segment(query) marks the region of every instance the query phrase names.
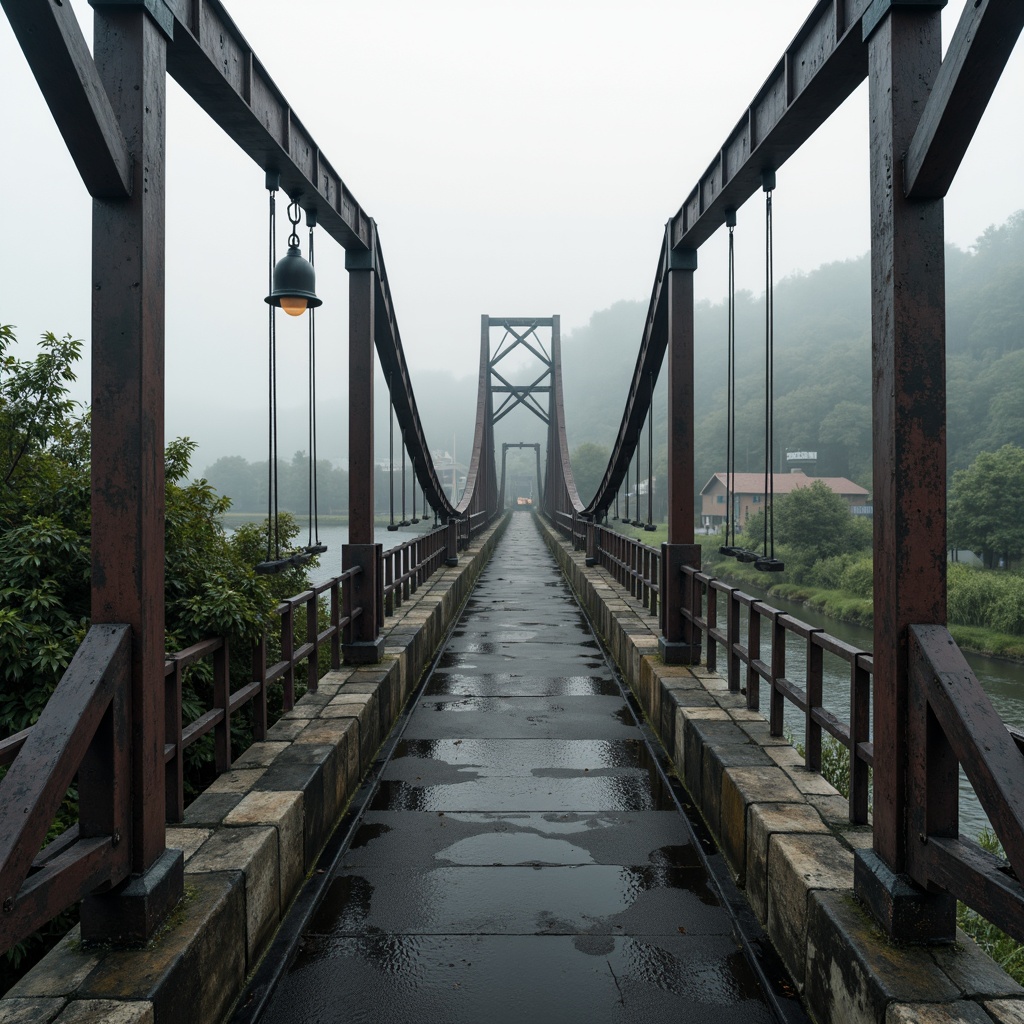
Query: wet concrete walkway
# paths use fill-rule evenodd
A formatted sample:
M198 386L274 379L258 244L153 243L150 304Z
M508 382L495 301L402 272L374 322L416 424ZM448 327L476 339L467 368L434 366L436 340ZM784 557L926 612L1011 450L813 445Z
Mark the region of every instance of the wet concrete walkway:
M655 766L610 667L528 514L515 514L419 700L379 783L263 1019L266 1023L342 1021L443 1024L493 1022L740 1022L753 1024L774 1019L732 932L732 924L698 858L691 832Z

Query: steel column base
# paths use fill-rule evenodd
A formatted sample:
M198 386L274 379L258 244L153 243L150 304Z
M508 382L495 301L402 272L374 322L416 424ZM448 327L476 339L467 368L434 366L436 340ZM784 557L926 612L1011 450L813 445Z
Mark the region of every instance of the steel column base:
M111 945L117 947L137 947L147 943L180 899L184 891L184 859L182 850L166 849L144 875L131 878L109 892L87 896L81 904L81 934L84 942Z
M906 876L892 871L874 851L857 850L855 854L854 877L854 891L879 926L891 941L920 944L952 944L956 937L956 901L949 893L931 893L919 887Z
M374 640L346 643L342 645L343 660L347 664L354 665L377 664L382 660L384 652L384 639L381 635Z
M702 644L690 644L683 642L667 640L664 636L658 638L658 648L660 657L665 664L676 665L700 664Z

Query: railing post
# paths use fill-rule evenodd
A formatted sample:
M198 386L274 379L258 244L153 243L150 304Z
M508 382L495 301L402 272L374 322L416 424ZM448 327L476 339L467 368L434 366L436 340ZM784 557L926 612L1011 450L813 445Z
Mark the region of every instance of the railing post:
M699 545L662 543L659 586L661 597L659 615L661 634L659 638L659 652L665 664L699 664L702 644L700 629L682 614L684 608L693 614L699 611L693 598L694 585L690 586L692 578L682 572L683 565L701 569L701 550Z
M349 275L349 543L342 546L342 572L357 568L361 570L347 581L351 609L361 611L345 629L343 656L346 663L367 664L380 662L383 652L383 639L380 635L378 610L381 581L378 575L381 545L374 543L374 433L373 429L375 350L374 346L376 279L374 229L368 251L346 251L346 269Z
M92 622L129 624L132 632L131 727L114 735L112 743L130 745L130 779L109 779L110 789L130 789L130 826L122 840L131 844L132 878L109 892L85 898L81 911L83 940L135 945L146 942L183 892L183 854L166 848L164 733L164 336L166 36L144 6L106 6L95 0L94 59L134 162L132 197L125 199L94 199L92 245ZM82 822L90 820L92 792L81 793Z
M668 437L667 464L668 488L668 542L662 546L659 650L663 661L672 664L699 664L701 644L699 631L682 615L689 589L680 567L685 564L700 569L700 547L694 544L694 430L693 411L694 389L694 276L697 266L697 250L672 250L670 239L666 233L668 308L668 385L667 389Z
M955 938L955 902L947 893L931 894L913 884L907 874L911 845L920 842L910 827L909 793L912 772L927 772L927 749L912 749L910 719L912 703L908 667L909 626L914 623L945 624L946 605L945 311L943 200L907 201L902 192L903 160L941 63L940 3L928 5L875 4L863 28L868 41L871 144L873 458L874 494L874 849L856 853L854 887L891 939L920 942L951 941Z
M449 567L457 566L459 562L458 555L458 520L453 517L448 520L446 534L446 542L445 565Z
M585 566L590 567L595 565L597 561L597 530L594 521L590 520L587 524L586 533L586 547Z

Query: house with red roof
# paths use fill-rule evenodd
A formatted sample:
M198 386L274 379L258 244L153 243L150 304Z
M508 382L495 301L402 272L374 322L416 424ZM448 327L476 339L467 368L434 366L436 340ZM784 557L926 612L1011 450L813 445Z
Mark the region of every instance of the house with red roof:
M773 490L776 497L788 494L799 488L808 487L819 481L844 499L851 508L851 513L866 508L869 491L844 477L809 477L801 469L786 473L773 474ZM743 472L733 476L733 506L736 525L742 529L749 517L765 507L766 474ZM727 501L728 475L720 471L711 478L701 491L702 507L702 525L706 528L716 528L725 522L728 508Z

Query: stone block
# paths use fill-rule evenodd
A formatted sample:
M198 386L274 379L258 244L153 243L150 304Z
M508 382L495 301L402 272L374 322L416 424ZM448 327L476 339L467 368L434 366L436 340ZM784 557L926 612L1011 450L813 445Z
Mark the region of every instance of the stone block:
M983 1002L984 1007L996 1024L1024 1024L1024 1001L1014 999L1012 1000L996 1000Z
M884 939L872 920L848 893L819 891L811 895L808 918L804 996L813 1014L819 1019L841 1021L845 1024L875 1024L886 1019L886 1008L895 1003L953 1003L961 994L939 968L926 948L890 944Z
M775 737L770 734L770 723L760 716L753 720L740 720L736 723L748 736L752 741L765 748L774 746L793 749L789 740L784 736ZM803 763L801 758L799 763Z
M11 997L71 997L100 961L101 955L97 950L82 948L80 927L76 925L46 955L32 970L18 981L7 993L8 1000L0 1003L4 1007ZM4 1019L0 1012L0 1023Z
M702 788L702 805L706 819L720 839L724 838L725 828L721 821L722 796L725 784L724 779L727 769L757 767L763 769L772 764L770 760L758 746L748 743L708 743L704 749ZM742 874L745 865L741 856L738 870ZM740 835L739 840L741 851L744 840Z
M760 800L757 791L748 790L752 798L747 821L746 869L745 873L747 896L755 913L762 925L767 924L768 890L768 858L770 837L780 833L812 833L827 834L829 830L814 809L799 801L799 794L782 772L772 776L766 772L757 774L767 776L770 795L784 794L788 784L793 802L776 803Z
M780 770L771 766L771 762L760 748L753 746L710 749L709 754L727 766L720 779L718 841L735 874L740 885L744 885L747 871L748 809L754 803L777 804L799 799L799 795Z
M223 1019L243 983L245 974L245 900L241 875L233 873L190 875L187 895L171 917L166 928L143 950L110 950L77 991L80 999L151 1002L156 1024L175 1024L180 1021L215 1021Z
M168 848L182 850L186 864L212 833L212 829L204 828L168 827L166 833L166 844Z
M935 962L961 994L977 999L1024 999L1024 989L1016 982L964 932L958 928L955 945L932 947L930 951ZM1019 1023L1024 1024L1024 1016Z
M185 809L184 824L191 826L197 826L216 827L222 824L224 820L233 810L243 798L242 794L234 793L212 793L204 792Z
M235 770L231 770L217 777L204 792L211 793L243 793L248 792L267 769L263 768L246 769L240 768Z
M885 1015L885 1024L992 1024L991 1018L976 1003L959 1000L954 1003L937 1004L927 1003L890 1005Z
M291 742L298 733L303 729L311 718L304 716L290 718L282 717L267 732L268 740L275 742Z
M819 773L811 771L802 765L786 766L786 770L794 784L802 793L808 796L830 796L838 794L835 787Z
M845 892L853 887L853 855L831 835L774 834L770 837L768 853L768 900L766 929L772 942L798 985L804 985L805 963L810 893L821 889Z
M58 1016L67 1002L62 998L35 998L7 997L0 1000L0 1024L51 1024Z
M246 796L225 820L225 824L231 826L246 826L267 825L272 826L277 830L280 891L280 906L285 907L298 888L304 875L304 839L303 812L304 794L299 791L254 791Z
M233 765L235 769L243 769L267 767L272 763L275 757L288 747L290 741L293 737L289 734L287 739L259 742L253 744L235 760ZM301 730L301 723L287 723L283 731L290 733ZM276 723L267 733L274 733L280 723Z
M766 753L781 767L791 768L795 766L802 766L804 763L804 759L799 753L794 746L788 743L781 745L765 746Z
M109 1000L79 1000L70 1003L54 1024L154 1024L154 1008L151 1002L129 1002Z
M281 916L281 901L277 835L273 826L247 828L225 828L214 834L189 863L187 875L234 871L242 872L245 888L247 966L253 966L272 934Z

